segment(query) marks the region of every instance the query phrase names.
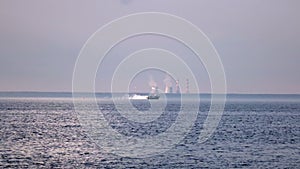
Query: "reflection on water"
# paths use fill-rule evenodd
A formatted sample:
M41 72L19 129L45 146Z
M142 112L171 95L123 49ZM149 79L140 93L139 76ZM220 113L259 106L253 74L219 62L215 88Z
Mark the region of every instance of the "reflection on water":
M224 168L243 167L248 168L263 167L277 167L300 168L300 102L276 101L263 102L259 101L227 102L224 114L220 123L212 138L202 144L197 143L197 139L209 109L209 102L201 102L197 121L193 128L181 142L172 149L163 154L147 158L138 159L121 157L106 152L91 141L77 120L72 101L68 99L24 99L7 99L1 98L0 103L0 153L1 157L0 168L7 167L22 167L69 168L96 167L100 168L104 167L123 168L135 167L142 168L187 168L210 167ZM164 131L171 125L176 118L180 104L174 102L167 107L165 112L161 114L157 122L141 123L132 123L120 116L111 102L99 102L99 107L114 129L125 135L135 137L143 137L147 135L155 135ZM150 104L146 102L135 102L134 106L140 110L147 112Z

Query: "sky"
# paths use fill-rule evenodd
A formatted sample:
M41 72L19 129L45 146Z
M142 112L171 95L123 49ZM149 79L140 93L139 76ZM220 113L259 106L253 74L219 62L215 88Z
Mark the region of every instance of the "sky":
M187 20L195 25L207 35L218 52L225 70L228 93L279 93L300 94L300 9L299 11L300 1L296 0L268 0L264 1L256 0L223 0L219 1L213 0L204 1L198 0L154 0L150 1L142 0L125 0L77 1L69 0L57 1L47 0L43 1L35 0L22 1L10 0L0 0L0 91L72 91L72 79L75 63L81 49L90 36L101 27L113 20L126 15L141 12L162 12L178 16ZM180 43L172 39L155 35L146 35L130 38L115 46L106 56L99 68L95 79L96 91L101 92L110 91L112 75L117 66L125 57L138 50L145 48L161 48L171 51L183 59L189 66L195 75L198 83L200 92L209 93L211 85L206 70L203 65L189 49ZM158 70L147 70L137 74L130 85L130 90L140 92L149 90L149 81L154 80L163 91L166 73ZM182 84L186 79L179 79ZM191 87L191 92L196 91ZM173 78L172 83L177 79Z

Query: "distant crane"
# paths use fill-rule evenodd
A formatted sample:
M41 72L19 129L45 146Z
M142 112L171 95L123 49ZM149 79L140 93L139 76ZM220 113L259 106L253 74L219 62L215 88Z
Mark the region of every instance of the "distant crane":
M189 79L186 79L186 93L189 93Z

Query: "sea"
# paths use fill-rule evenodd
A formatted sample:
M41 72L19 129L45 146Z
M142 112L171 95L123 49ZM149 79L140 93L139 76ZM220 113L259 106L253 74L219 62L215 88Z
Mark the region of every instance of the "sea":
M175 125L182 110L183 118L193 116L189 107L182 108L181 95L171 94L157 100L136 100L130 101L132 106L122 106L117 109L111 93L98 93L94 94L80 93L74 98L74 94L65 92L0 92L0 168L173 168L300 168L300 95L292 94L227 94L224 110L214 131L205 141L199 141L199 136L203 130L204 124L207 119L211 104L211 94L195 94L185 95L189 100L189 106L196 105L197 113L194 120L190 122L192 127L175 143L171 142L180 131L175 129L168 133L168 129ZM128 113L140 113L142 117L153 121L143 122L137 122L127 119L119 111L124 111ZM112 133L105 135L97 135L105 122L96 119L102 116L113 132L118 133L120 137L112 137ZM125 142L123 147L117 147L121 137L129 138L132 145L127 147L130 142ZM152 117L151 108L154 104L159 106L160 113ZM83 121L82 115L88 117L92 114L96 115L94 121L90 123ZM164 134L160 143L152 145L151 138ZM120 102L131 94L117 93L116 96ZM151 140L138 147L139 151L131 148L138 144L138 140L146 140ZM79 116L74 101L85 107ZM128 151L124 154L118 153L125 147ZM97 109L94 109L92 104L96 99ZM167 100L165 104L159 104L163 100ZM138 112L131 111L133 106ZM201 98L197 101L193 98Z

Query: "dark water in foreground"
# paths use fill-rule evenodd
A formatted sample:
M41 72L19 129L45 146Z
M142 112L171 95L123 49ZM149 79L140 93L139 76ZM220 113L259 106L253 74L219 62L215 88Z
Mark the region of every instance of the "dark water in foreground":
M65 97L32 97L0 98L0 168L23 168L27 167L34 168L149 168L268 168L300 168L300 99L294 96L288 99L282 98L276 100L276 94L270 97L246 99L239 98L227 101L224 113L218 127L212 137L204 143L198 143L197 139L209 109L209 101L201 102L197 119L192 129L181 142L165 153L145 158L136 158L122 157L108 153L89 139L84 128L78 121L71 98ZM167 114L160 119L161 123L144 128L138 124L130 125L128 121L120 120L114 110L114 106L109 99L99 100L99 106L107 119L111 119L111 125L122 134L134 137L143 137L143 135L154 135L158 132L162 132L171 125L176 117L176 112L172 113L173 108L178 106L176 100L166 108ZM148 102L142 101L137 101L133 104L142 111L147 109Z

